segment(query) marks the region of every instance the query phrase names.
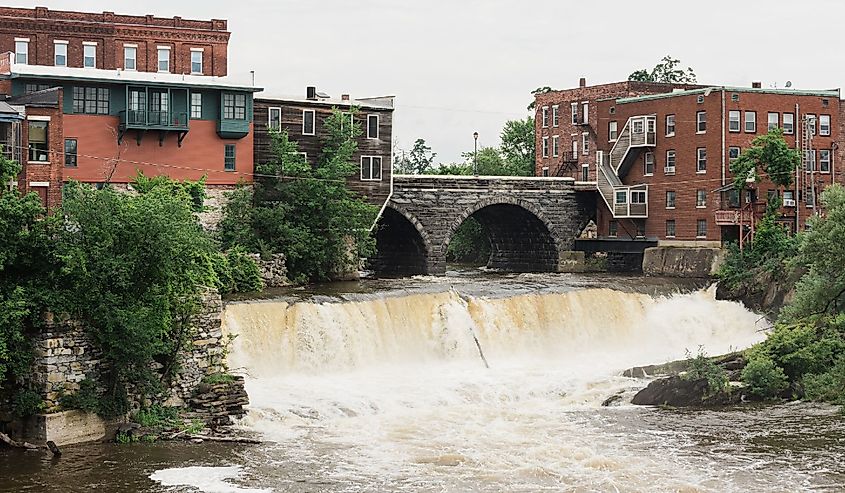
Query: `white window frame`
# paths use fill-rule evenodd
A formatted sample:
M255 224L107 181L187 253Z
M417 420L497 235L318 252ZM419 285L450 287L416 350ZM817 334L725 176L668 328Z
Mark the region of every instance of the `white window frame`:
M68 50L68 41L64 40L54 40L54 66L61 67L68 67L67 61L68 62L67 56ZM59 55L60 57L59 48L60 46L63 53L60 55L64 57L64 64L59 64L57 59Z
M545 158L549 157L549 138L548 136L544 136L543 138L542 136L542 147L541 151L542 153L542 157Z
M157 72L162 73L171 73L171 46L157 46ZM162 61L163 63L162 55L165 51L167 55L166 60L167 65L166 70L162 70Z
M815 136L817 133L818 120L815 114L809 114L809 113L804 116L806 117L809 123L809 126L811 130L811 135Z
M646 191L642 190L630 190L630 204L646 204Z
M618 121L610 121L608 127L608 142L615 142L618 138Z
M832 151L829 149L819 149L818 164L820 173L830 173L831 169L831 161ZM824 163L828 163L826 165L827 170L824 169L825 166ZM822 157L826 155L826 159Z
M369 155L361 155L360 177L361 181L382 181L382 175L381 168L383 161L381 156ZM365 159L369 159L370 178L364 178L364 163ZM378 158L378 178L372 178L373 165L373 160Z
M732 133L737 133L741 132L742 128L742 116L740 110L729 110L728 119L728 131Z
M548 106L543 106L541 109L541 118L542 128L548 128L549 124L549 115L548 110L549 110Z
M767 112L767 131L770 132L774 128L779 128L780 124L780 114L776 112ZM774 116L774 121L772 120Z
M379 130L380 122L378 114L367 114L367 139L379 139ZM371 133L371 125L370 123L373 118L375 118L376 124L375 129L376 129L374 137Z
M589 102L582 102L582 122L580 123L586 124L584 125L589 124Z
M706 115L706 110L696 112L696 134L702 134L706 133L707 120ZM703 124L704 128L702 131L702 125Z
M559 127L559 105L553 105L552 108L552 126L556 128Z
M696 192L696 208L707 208L707 194L705 189L697 189ZM699 200L701 198L701 194L703 191L703 201Z
M97 42L83 42L83 68L94 69L97 67L97 49L98 47ZM91 66L86 66L86 59L90 59L94 60ZM89 49L93 51L93 55L89 57L86 53Z
M654 154L653 152L645 152L644 155L644 165L643 172L644 176L653 176L654 172L655 163ZM649 160L651 165L651 172L648 171Z
M608 237L613 238L617 238L618 236L618 222L615 220L610 220L608 224ZM612 225L615 227L611 228L611 226Z
M696 224L696 238L698 239L702 239L706 238L707 234L707 220L705 219L697 219ZM704 226L704 230L703 234L700 234L699 226L702 224L703 221Z
M578 123L578 103L576 102L570 104L571 108L571 121L573 125L577 125Z
M315 110L311 110L305 109L302 114L302 135L312 135L312 136L316 134L316 114ZM312 115L311 122L311 127L310 132L306 131L306 114L309 113Z
M795 115L792 113L786 112L788 113L783 113L783 125L784 135L794 135L794 119ZM789 121L789 125L787 128L787 118Z
M572 158L577 160L578 152L578 145L579 145L577 140L573 140L572 143L571 148L572 154Z
M123 58L123 69L127 71L137 71L137 44L123 44L124 51ZM133 68L129 68L127 64L128 59L132 61ZM128 55L131 50L133 52L133 56L131 59Z
M14 38L15 49L14 52L14 60L16 64L29 64L29 48L30 38ZM23 52L19 51L19 45L23 45L25 49ZM21 57L23 59L21 62Z
M665 209L669 210L673 210L676 208L677 196L677 192L673 190L667 190L665 193ZM669 194L672 194L672 201L670 206L669 198Z
M665 137L671 137L675 135L676 129L675 116L674 114L670 114L665 117ZM671 133L670 130L670 120L671 122Z
M677 157L676 155L676 151L672 149L666 151L666 159L664 169L664 174L669 175L674 175L676 168L676 161ZM670 166L670 154L671 156L671 164Z
M281 130L281 126L282 108L277 106L272 107L268 107L268 120L267 125L268 131L273 131L278 132ZM273 120L272 116L274 111L277 111L278 113L279 128L275 129L273 127Z
M706 147L700 147L696 149L696 174L702 174L706 173L707 167L707 151ZM704 167L702 170L701 165L703 161Z
M737 146L730 146L728 149L728 160L729 164L731 164L737 159L738 159L741 153L741 148ZM736 157L731 157L731 152L735 149L737 153Z
M204 72L204 48L190 48L190 68L191 74L196 75L202 75ZM194 65L195 63L194 58L194 54L199 55L199 71L194 70Z
M583 132L582 135L582 145L581 143L582 151L582 155L589 155L589 132Z
M552 137L552 157L559 157L559 137L560 136L556 135Z
M191 119L202 119L202 93L196 92L190 92L190 102L189 107L190 105L189 111ZM194 97L199 96L199 116L195 116L194 110L196 106L194 102Z
M744 133L757 133L757 128L756 111L746 110L744 113ZM753 125L752 126L751 130L749 130L749 124ZM750 115L752 118L748 119Z
M668 219L666 220L665 229L665 234L666 238L675 238L676 236L676 232L677 224L675 219ZM669 225L671 223L672 229L672 233L670 236L669 231Z
M827 114L819 114L819 126L818 128L820 136L831 136L831 115Z

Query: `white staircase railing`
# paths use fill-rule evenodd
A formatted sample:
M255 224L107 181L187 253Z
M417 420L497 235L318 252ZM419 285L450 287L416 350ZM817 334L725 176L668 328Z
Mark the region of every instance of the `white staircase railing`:
M596 184L598 191L614 218L648 218L648 185L643 184L637 185L627 185L623 184L615 171L604 157L603 152L597 151L597 180Z
M634 149L638 150L644 147L652 147L656 145L656 116L648 115L635 116L628 119L609 154L609 165L617 175L623 174L624 170L622 168L627 159L634 159L635 155L630 152Z

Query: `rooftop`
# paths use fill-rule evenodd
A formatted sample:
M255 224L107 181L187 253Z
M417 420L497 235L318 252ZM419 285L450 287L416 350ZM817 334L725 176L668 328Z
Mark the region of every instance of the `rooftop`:
M89 82L122 83L152 85L158 84L174 87L198 87L212 89L235 90L258 92L263 89L251 85L241 83L230 77L207 76L120 70L114 70L22 64L12 63L14 55L8 54L10 62L8 66L0 60L0 76L4 75L9 78L19 78L73 80Z
M364 108L387 110L393 110L394 106L393 101L396 96L387 96L364 98L346 100L335 98L328 98L308 99L307 97L283 95L281 96L271 96L263 95L256 100L272 103L292 103L306 105L317 105L329 107L345 107L354 106Z
M615 101L620 104L661 99L701 94L708 94L715 91L722 91L740 93L758 93L775 94L799 96L813 96L839 98L840 94L839 89L831 90L804 90L794 89L756 88L724 86L712 86L703 88L690 90L684 90L666 93L647 95L634 97L620 98Z
M72 22L105 23L117 25L159 27L178 29L209 30L226 32L227 28L227 21L220 19L202 20L184 19L180 17L158 17L150 14L144 15L134 15L116 14L110 11L104 11L100 13L58 10L52 10L45 7L26 8L10 7L0 7L0 17L33 19L38 20L48 19L59 22Z

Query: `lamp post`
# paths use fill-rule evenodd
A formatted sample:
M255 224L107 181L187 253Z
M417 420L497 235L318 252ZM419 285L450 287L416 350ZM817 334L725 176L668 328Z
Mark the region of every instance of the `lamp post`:
M478 175L477 158L478 147L477 145L478 141L478 137L479 135L477 131L473 133L474 141L474 155L473 174L477 176Z

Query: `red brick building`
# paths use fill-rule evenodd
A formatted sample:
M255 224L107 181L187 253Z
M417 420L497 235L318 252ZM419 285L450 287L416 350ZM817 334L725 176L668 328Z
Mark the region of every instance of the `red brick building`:
M33 9L0 8L0 92L9 106L19 112L20 120L0 123L0 137L8 151L24 165L18 186L39 193L48 207L59 205L63 183L71 179L91 183L128 183L140 170L148 175L164 174L179 179L206 179L210 186L230 187L241 180L250 181L253 173L252 126L252 103L255 87L227 79L226 53L229 36L224 20L199 21L173 18L53 11L41 7Z
M828 185L841 179L843 108L838 90L763 89L758 82L751 87L681 86L625 82L546 93L536 97L537 175L572 176L598 191L597 227L600 238L655 238L663 244L713 245L748 237L753 222L761 216L768 198L777 194L783 201L779 220L792 231L804 229L806 219L816 211L817 195ZM768 181L750 183L742 198L733 188L729 164L758 136L775 127L783 128L788 145L801 151L804 168L796 172L795 185L784 191ZM587 107L587 122L582 116Z

